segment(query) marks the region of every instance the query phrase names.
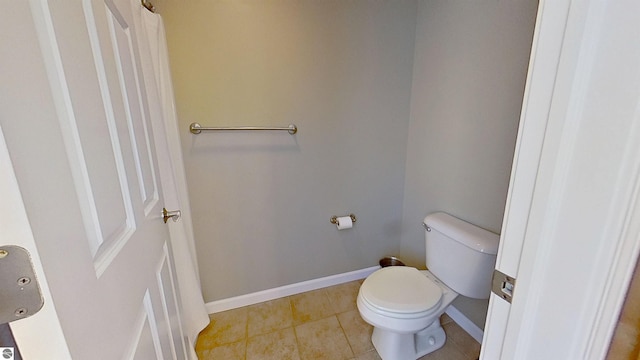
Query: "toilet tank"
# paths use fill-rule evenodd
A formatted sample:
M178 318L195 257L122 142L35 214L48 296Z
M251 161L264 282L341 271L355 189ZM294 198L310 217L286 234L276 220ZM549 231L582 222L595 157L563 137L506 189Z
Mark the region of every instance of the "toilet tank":
M426 264L429 271L453 290L464 296L479 299L486 299L490 296L492 274L495 267L496 257L500 236L442 212L438 212L427 216L424 220L426 248Z

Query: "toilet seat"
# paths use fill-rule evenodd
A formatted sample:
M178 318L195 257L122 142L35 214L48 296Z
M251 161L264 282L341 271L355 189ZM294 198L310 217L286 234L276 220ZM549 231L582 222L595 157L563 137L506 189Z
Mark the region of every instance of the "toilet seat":
M438 309L442 301L443 289L414 267L393 266L380 269L368 277L361 286L360 293L361 298L370 310L385 316L397 318L414 318L427 316Z

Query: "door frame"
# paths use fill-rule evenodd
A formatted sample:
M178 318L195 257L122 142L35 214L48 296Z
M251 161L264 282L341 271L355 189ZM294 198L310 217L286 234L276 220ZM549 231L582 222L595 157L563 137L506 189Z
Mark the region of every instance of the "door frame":
M554 1L540 0L535 25L527 77L511 174L501 231L501 236L496 263L496 270L517 279L524 241L527 221L531 206L544 138L548 120L547 116L553 99L553 90L555 84L570 4L571 0L560 0ZM481 359L500 359L510 311L510 304L491 293L483 337Z
M40 289L44 299L44 306L37 314L9 324L23 359L44 359L48 358L61 359L70 359L71 357L55 307L46 277L31 229L18 184L3 133L0 126L0 197L3 201L3 206L0 206L0 227L4 239L3 243L16 245L25 248L30 254Z
M603 1L540 0L520 124L496 268L507 275L517 278L513 306L495 294L491 295L482 349L481 359L531 358L533 349L543 343L545 348L561 350L566 354L586 359L600 359L606 356L611 338L640 250L638 231L640 227L640 179L638 169L640 154L631 152L622 162L632 175L622 188L616 188L614 196L623 200L611 203L607 217L616 219L616 229L604 229L611 235L607 244L613 251L608 253L594 244L587 245L595 256L593 267L602 271L581 274L572 280L588 289L586 298L580 298L579 306L562 315L562 319L571 319L574 329L562 342L562 349L558 343L545 342L539 328L533 331L533 324L542 317L535 309L540 298L559 296L553 287L562 286L549 279L549 268L557 274L579 262L579 258L559 260L551 256L558 245L558 239L548 235L554 233L556 217L552 210L541 220L540 209L554 209L562 204L551 191L565 176L563 165L567 167L573 163L567 159L556 162L542 146L555 147L558 154L570 152L574 144L561 141L565 132L575 136L581 129L580 121L568 129L564 128L563 119L578 115L570 107L589 87L589 83L579 76L591 75L590 60L596 57L596 45L608 4ZM603 227L612 219L601 218ZM632 126L628 130L637 134L637 129Z

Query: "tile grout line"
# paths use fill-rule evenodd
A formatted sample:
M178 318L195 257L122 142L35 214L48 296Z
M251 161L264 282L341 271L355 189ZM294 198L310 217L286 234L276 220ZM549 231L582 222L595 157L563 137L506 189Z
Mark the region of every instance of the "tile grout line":
M245 329L245 341L244 356L244 360L247 360L248 351L249 343L249 317L250 311L249 307L247 307L247 311Z
M341 322L339 317L337 315L339 314L334 314L337 320L344 337L347 341L347 343L349 346L351 350L352 356L354 358L357 356L350 341L346 334L346 332Z
M338 311L336 311L336 306L332 300L328 293L328 287L323 289L326 297L327 297L332 308L332 310L334 314L333 315L336 319L342 332L342 334L346 340L349 347L351 351L352 356L353 357L350 357L355 359L357 355L356 354L343 326L338 315L339 315Z
M447 340L451 341L456 349L468 359L475 360L479 356L473 355L464 350L467 348L453 337L448 335ZM451 320L448 324L450 323L454 325L449 325L449 327L454 326L459 327L461 331L465 332L464 331L455 321ZM471 337L471 341L476 342L475 338L474 340L469 334L469 337Z
M300 350L300 345L294 319L293 318L293 305L291 296L288 296L289 310L291 313L291 325L294 336L296 343L296 351L300 360L303 360L302 357Z

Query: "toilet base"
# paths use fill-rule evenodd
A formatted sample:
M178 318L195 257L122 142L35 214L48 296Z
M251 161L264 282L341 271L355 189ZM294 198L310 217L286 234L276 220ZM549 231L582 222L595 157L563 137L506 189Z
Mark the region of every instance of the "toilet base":
M372 338L373 344L382 360L415 360L442 347L446 339L446 335L437 317L434 322L426 328L416 333L399 333L374 327Z

